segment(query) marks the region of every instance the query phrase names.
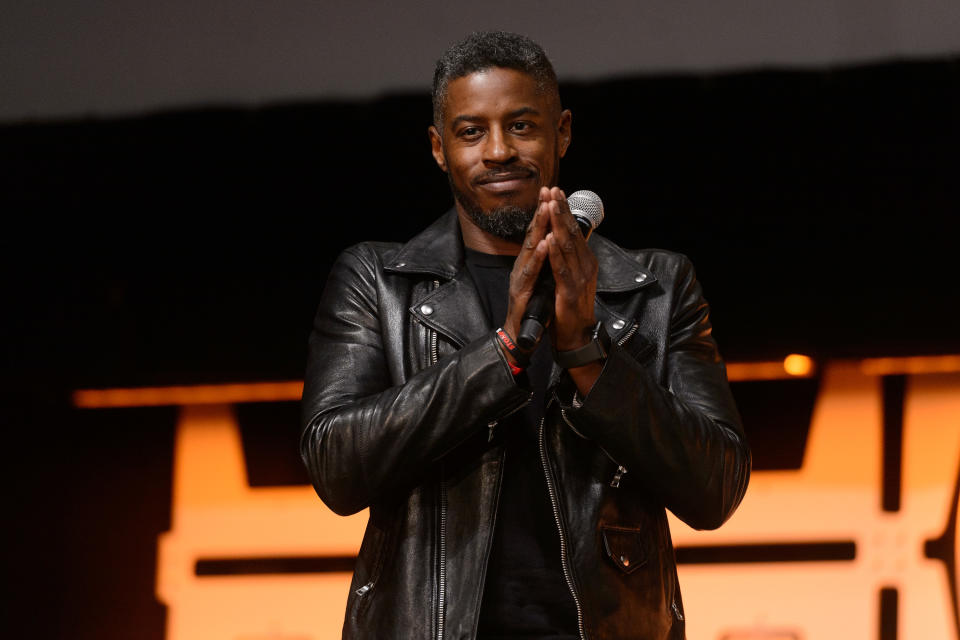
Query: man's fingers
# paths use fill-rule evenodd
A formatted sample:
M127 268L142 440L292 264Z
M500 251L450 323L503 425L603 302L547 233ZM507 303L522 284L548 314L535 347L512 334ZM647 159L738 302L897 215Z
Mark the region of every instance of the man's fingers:
M598 268L596 260L571 212L563 192L555 188L551 190L549 213L551 222L550 231L546 237L549 249L549 258L556 285L555 316L553 339L556 347L565 350L583 345L586 330L595 323L594 298Z
M549 251L548 244L545 238L541 240L529 250L523 260L518 256L511 273L510 294L512 300L524 305L532 293L535 284Z
M592 255L588 255L582 263L569 261L571 254L563 252L557 234L551 233L548 236L550 262L556 284L555 315L552 335L555 347L561 351L581 347L586 342L587 329L595 323L594 304L597 271L596 262Z
M524 239L518 259L522 258L525 252L532 252L536 247L539 242L546 234L549 224L550 216L546 209L549 200L545 200L541 192L541 198L535 211L532 219L527 228Z
M528 226L520 251L514 263L510 278L508 317L505 321L505 328L513 328L514 334L519 325L519 316L523 311L533 291L535 284L549 251L545 238L551 223L551 219L548 207L552 199L550 190L545 187L539 191L538 205L533 218Z
M530 255L529 259L519 266L519 271L520 283L529 283L530 288L538 276L548 253L548 248L545 240L541 239L534 248Z
M574 271L578 271L583 258L583 251L588 249L573 217L570 213L565 201L552 200L549 207L551 223L551 234L561 255L559 263L555 264L551 257L551 264L555 271L567 269Z
M520 328L521 318L532 295L537 280L549 251L548 244L545 239L541 239L532 249L523 251L515 263L510 276L510 285L507 315L502 326L510 336L516 337Z
M550 262L559 295L575 295L578 286L578 279L579 266L574 254L568 247L564 247L563 243L554 232L550 232L546 239L549 251Z

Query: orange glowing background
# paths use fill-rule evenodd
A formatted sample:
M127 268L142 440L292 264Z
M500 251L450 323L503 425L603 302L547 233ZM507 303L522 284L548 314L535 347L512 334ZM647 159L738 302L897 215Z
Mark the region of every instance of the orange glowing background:
M873 640L880 637L881 592L897 594L897 638L912 640L958 640L955 574L951 585L945 560L931 556L932 543L951 550L954 567L958 561L957 484L960 479L960 356L873 359L819 363L796 353L782 361L727 364L731 382L821 376L801 469L754 472L746 498L733 518L716 532L695 532L670 516L675 545L683 549L843 542L855 550L853 557L796 562L790 560L683 564L679 565L690 640ZM233 403L299 400L302 382L76 391L74 405L87 408L178 404L171 530L159 537L156 596L168 606L167 635L168 640L231 639L315 640L339 638L350 577L349 572L239 575L198 575L197 562L206 559L337 557L356 555L365 525L366 512L342 519L326 509L310 487L251 487L247 476ZM883 417L882 376L905 376L900 505L895 512L882 506Z

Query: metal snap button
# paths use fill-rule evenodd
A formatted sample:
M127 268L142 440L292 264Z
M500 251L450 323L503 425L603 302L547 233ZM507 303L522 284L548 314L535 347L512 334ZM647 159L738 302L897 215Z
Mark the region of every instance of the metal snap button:
M395 265L396 268L401 268L406 266L406 263L404 262L400 262Z
M620 330L621 329L625 326L625 322L622 320L617 320L612 323L612 328L616 330Z
M639 274L634 277L635 282L639 283L644 281L647 279L647 275L642 273Z
M420 311L425 315L431 315L434 311L433 307L428 304L425 304L421 306Z
M620 560L624 567L628 567L630 565L630 561L628 557L623 555L620 555Z

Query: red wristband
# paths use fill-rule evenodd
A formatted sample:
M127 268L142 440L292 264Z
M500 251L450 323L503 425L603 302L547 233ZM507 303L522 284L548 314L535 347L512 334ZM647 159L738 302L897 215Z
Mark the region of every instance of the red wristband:
M520 350L509 336L502 328L497 328L496 333L500 341L508 352L516 359L518 363L526 361L530 356ZM512 363L508 358L507 362L511 369L513 375L517 375L523 371L524 367Z

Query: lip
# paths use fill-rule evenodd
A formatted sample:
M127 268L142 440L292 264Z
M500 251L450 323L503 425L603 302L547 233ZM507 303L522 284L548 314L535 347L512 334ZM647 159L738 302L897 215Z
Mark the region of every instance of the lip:
M477 186L485 190L499 193L516 191L526 187L528 182L532 179L532 176L524 175L507 175L499 177L490 177L478 182Z

